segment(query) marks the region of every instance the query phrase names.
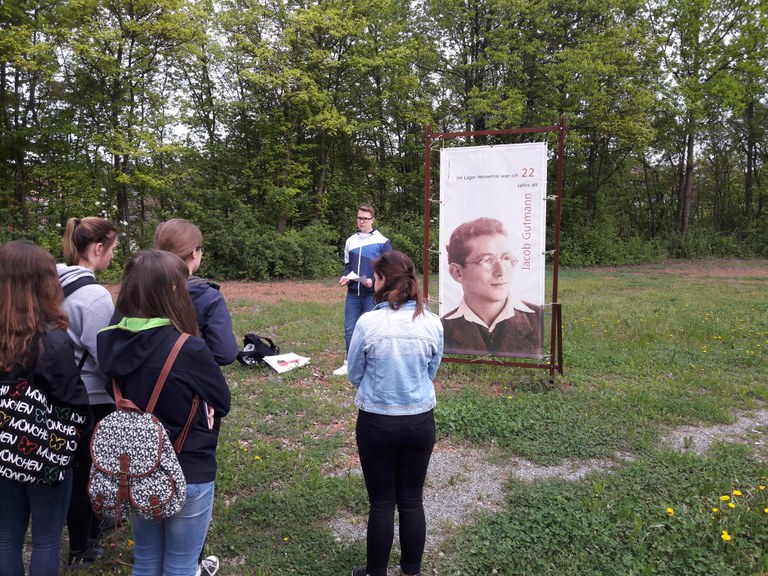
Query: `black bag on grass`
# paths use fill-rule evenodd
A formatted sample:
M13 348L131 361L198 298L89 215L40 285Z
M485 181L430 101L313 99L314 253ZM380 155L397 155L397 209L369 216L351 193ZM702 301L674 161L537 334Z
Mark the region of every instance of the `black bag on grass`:
M246 366L265 365L264 357L276 355L280 354L280 349L270 338L249 333L245 335L243 342L244 345L243 350L238 353L238 361Z

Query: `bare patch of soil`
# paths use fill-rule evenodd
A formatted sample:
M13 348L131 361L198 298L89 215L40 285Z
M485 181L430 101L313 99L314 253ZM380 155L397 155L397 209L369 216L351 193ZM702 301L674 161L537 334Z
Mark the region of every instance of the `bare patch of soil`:
M329 281L288 281L251 282L243 281L225 281L220 283L220 289L225 298L229 301L241 300L272 304L288 300L292 302L332 302L336 300L343 301L347 289Z
M336 300L343 301L346 291L332 279L313 281L289 280L264 282L246 281L219 281L222 293L229 302L239 300L272 304L288 300L294 302L332 302ZM673 260L660 263L633 266L605 267L596 266L588 269L598 272L627 271L641 273L649 272L698 277L720 277L743 278L756 277L763 278L768 277L768 260L715 259L705 260ZM119 284L106 286L116 298L119 288Z
M296 281L289 280L264 282L226 281L221 282L221 291L227 300L236 300L255 301L271 304L287 300L298 302L330 302L344 299L345 290L332 280L314 281ZM596 272L617 271L646 272L697 277L728 277L735 278L768 277L768 260L718 259L706 260L676 260L653 264L646 264L635 266L611 267L592 267Z
M706 260L673 260L660 263L631 266L607 267L595 267L589 268L596 271L629 271L661 273L676 275L698 277L725 277L735 278L758 277L768 277L768 261L762 260L727 259L708 259Z

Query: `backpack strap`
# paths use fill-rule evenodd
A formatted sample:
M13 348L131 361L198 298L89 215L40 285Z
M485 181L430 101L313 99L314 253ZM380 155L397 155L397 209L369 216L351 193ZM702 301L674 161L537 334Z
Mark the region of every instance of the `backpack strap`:
M145 412L152 413L169 373L183 345L190 335L186 333L181 333L177 339L157 379L151 396ZM180 453L187 436L196 412L200 404L200 397L195 393L190 412L184 427L173 446L176 453ZM140 411L140 409L131 401L123 397L115 379L113 385L116 407L120 409Z
M96 284L97 282L94 276L90 275L85 275L70 283L63 287L63 291L65 299L67 297L82 287L88 285Z
M98 283L93 275L85 275L70 283L63 287L64 298L66 298L82 287ZM78 365L78 369L81 371L89 355L88 349L84 349L83 354Z
M185 426L173 445L175 453L179 454L185 441L196 412L200 404L200 397L196 394L193 398L192 406Z
M175 361L182 346L189 336L187 333L181 333L177 339L158 377L152 394L146 408L146 412L152 412L158 399L171 368Z

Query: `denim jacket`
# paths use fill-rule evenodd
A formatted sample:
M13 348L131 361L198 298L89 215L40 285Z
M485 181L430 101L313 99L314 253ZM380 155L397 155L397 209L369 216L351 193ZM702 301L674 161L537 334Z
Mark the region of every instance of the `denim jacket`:
M409 301L396 310L391 309L387 302L380 303L371 311L361 316L357 322L351 341L348 356L348 379L357 389L355 404L360 410L383 415L412 415L427 412L437 404L433 382L443 354L443 328L438 316L425 309L423 314L413 318L416 305L415 301Z

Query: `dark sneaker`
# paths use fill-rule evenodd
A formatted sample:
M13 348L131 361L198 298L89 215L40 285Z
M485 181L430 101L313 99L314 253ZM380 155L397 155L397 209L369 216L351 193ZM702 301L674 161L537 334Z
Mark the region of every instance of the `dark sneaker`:
M69 559L68 564L74 569L85 568L89 567L98 560L104 556L104 549L100 546L90 545L87 549L79 551L71 551L69 554Z
M99 532L100 538L107 534L115 530L119 526L119 522L114 518L104 516L100 521L99 528Z
M361 567L355 567L352 572L352 576L368 576L366 569Z

